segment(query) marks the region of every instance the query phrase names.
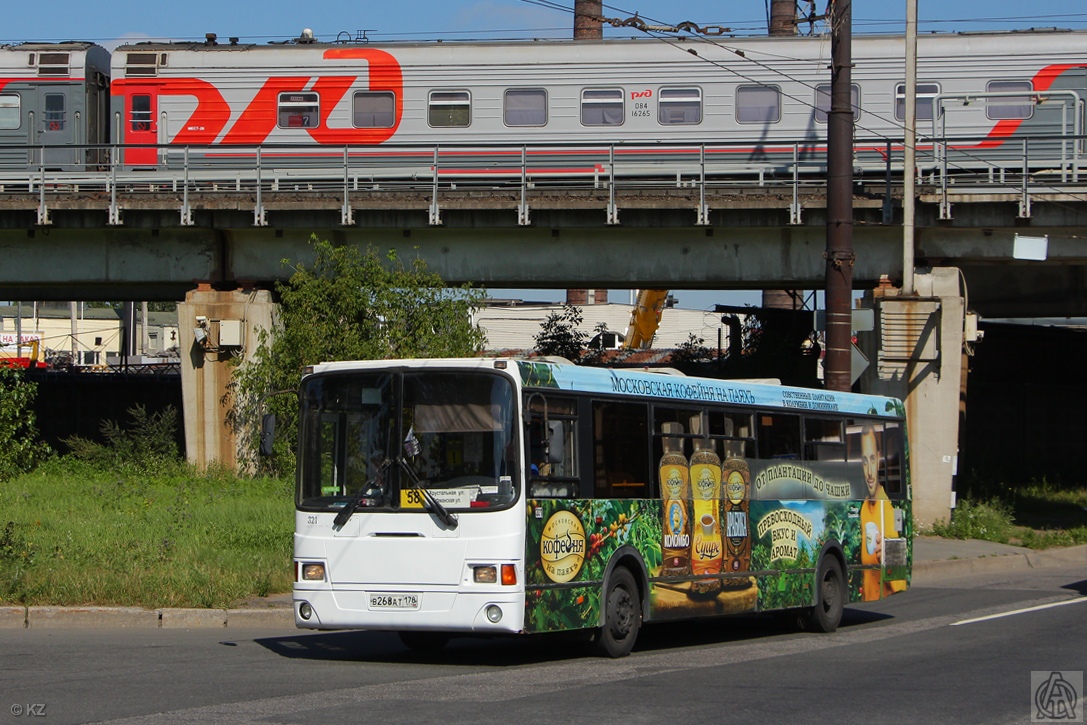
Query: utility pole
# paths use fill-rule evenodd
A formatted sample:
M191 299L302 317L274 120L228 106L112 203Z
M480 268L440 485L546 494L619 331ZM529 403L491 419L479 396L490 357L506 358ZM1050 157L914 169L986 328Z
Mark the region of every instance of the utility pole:
M795 0L770 0L769 36L791 36L796 35L796 5Z
M903 179L904 183L903 202L903 271L902 292L905 296L914 294L915 194L916 141L916 92L917 70L917 0L907 0L906 31L906 57L904 156Z
M574 22L573 35L574 39L603 39L603 27L601 21L603 14L602 0L575 0L574 7Z
M796 35L796 7L795 0L771 0L768 30L770 36L785 37L791 37ZM761 307L771 309L797 310L802 308L803 293L794 290L763 289Z
M831 12L831 56L832 66L831 107L828 118L826 276L826 338L824 368L825 387L830 390L847 391L851 389L851 345L852 273L855 256L853 249L853 200L852 196L853 116L851 97L851 0L834 0Z

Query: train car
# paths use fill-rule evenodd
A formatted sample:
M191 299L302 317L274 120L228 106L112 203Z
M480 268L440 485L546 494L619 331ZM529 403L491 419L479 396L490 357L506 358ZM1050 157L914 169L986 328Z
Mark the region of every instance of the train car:
M667 176L676 164L689 166L704 143L713 168L749 169L791 165L796 149L821 172L830 95L829 38L656 39L585 41L442 42L385 45L321 43L305 37L289 44L137 44L118 47L112 57L114 139L127 145L123 159L130 168L179 163L179 150L188 146L190 157L249 164L261 146L263 164L294 163L323 157L341 165L343 156L414 154L426 162L434 145L478 145L492 151L464 151L464 173L503 170L496 144L520 164L515 148L528 145L536 171L593 170L579 167L574 145L619 146L615 153L640 160ZM1009 33L936 34L919 38L918 131L923 136L962 139L942 149L962 168L984 169L995 161L1020 164L1023 137L1061 138L1043 154L1035 147L1039 165L1063 164L1078 150L1067 138L1084 131L1083 104L1087 94L1087 31L1036 31ZM854 36L852 80L859 170L884 170L887 140L901 139L905 105L904 39L900 36Z
M38 168L44 165L48 169L81 170L100 162L102 150L87 147L108 142L110 56L106 49L89 42L29 43L0 46L0 166L7 168Z

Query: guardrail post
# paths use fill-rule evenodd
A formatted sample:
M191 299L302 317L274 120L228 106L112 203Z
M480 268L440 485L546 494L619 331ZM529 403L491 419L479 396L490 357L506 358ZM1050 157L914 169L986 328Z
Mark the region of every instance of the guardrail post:
M892 223L893 219L892 180L892 142L887 139L886 146L885 185L885 192L882 209L882 220L883 224L888 225ZM903 182L907 173L912 173L911 170L906 168L904 162L903 171Z
M256 199L254 211L254 226L267 226L266 214L262 202L262 168L261 147L257 146L255 155L256 171Z
M433 226L441 225L441 221L440 208L438 202L438 183L439 161L439 148L436 144L434 148L433 174L432 198L429 213L429 224Z
M609 199L607 207L607 218L606 223L609 225L618 225L619 222L615 191L615 173L614 144L609 147Z
M700 144L700 162L699 191L699 206L697 212L697 220L695 224L705 226L710 224L709 215L709 211L706 199L706 184L705 161L705 143Z
M192 226L193 222L191 209L189 203L189 146L184 147L182 202L180 224L183 226Z
M1031 215L1031 200L1029 192L1029 167L1028 144L1028 139L1023 139L1023 159L1022 178L1021 195L1018 218L1029 218Z
M118 163L112 163L110 172L111 185L111 196L108 214L108 225L113 226L119 226L123 224L122 217L122 210L117 201L117 189L116 172Z
M792 194L792 202L790 206L790 225L799 225L801 222L801 205L799 201L799 143L794 143L793 154L793 171Z
M527 203L527 147L522 144L521 163L521 198L518 210L518 225L522 226L526 226L530 224L529 209Z
M51 216L48 208L46 204L45 193L45 179L44 156L44 151L43 149L41 155L42 161L40 168L39 203L37 213L37 221L38 225L48 225L52 224Z
M349 146L344 146L344 174L343 203L341 213L341 226L350 226L354 225L354 221L353 210L350 204L349 193L350 189L349 170Z
M943 149L942 153L939 153L941 174L941 200L939 214L940 220L948 220L952 219L951 208L948 197L948 154L945 136L944 140L940 145Z

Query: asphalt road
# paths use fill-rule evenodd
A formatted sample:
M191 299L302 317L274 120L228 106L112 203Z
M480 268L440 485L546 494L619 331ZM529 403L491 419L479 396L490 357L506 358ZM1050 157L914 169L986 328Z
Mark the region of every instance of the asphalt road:
M407 652L393 635L374 633L306 633L293 630L195 630L0 629L0 722L239 723L535 723L780 723L784 722L887 723L1030 723L1036 683L1049 682L1045 691L1063 695L1087 667L1087 564L928 580L889 600L848 608L840 631L832 635L797 633L770 616L647 626L633 655L618 661L585 656L578 643L551 637L480 641L455 639L441 655L425 657ZM1046 707L1072 706L1082 722L1083 690L1077 687L1077 700L1045 701ZM967 620L1040 606L1044 608L973 622Z

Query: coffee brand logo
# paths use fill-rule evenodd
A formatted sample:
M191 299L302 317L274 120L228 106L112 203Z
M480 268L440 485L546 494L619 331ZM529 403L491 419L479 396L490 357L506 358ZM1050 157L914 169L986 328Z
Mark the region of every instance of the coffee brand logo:
M579 518L570 511L562 510L554 513L545 524L541 536L540 550L541 564L547 577L557 583L569 582L577 576L584 562L586 550L585 530Z

